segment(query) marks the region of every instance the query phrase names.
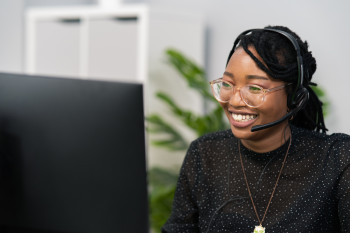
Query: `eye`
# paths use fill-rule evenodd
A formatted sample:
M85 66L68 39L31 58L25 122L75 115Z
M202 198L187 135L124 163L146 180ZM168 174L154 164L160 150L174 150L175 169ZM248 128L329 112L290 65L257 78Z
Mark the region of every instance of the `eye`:
M247 87L249 88L248 89L250 93L255 94L261 94L262 93L262 89L264 89L258 86L252 85Z
M233 87L230 85L230 84L226 82L222 82L222 87L226 89L229 89Z

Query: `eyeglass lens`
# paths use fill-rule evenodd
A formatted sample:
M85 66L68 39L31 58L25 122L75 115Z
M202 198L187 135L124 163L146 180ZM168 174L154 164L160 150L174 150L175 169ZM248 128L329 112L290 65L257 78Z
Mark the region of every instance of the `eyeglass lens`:
M247 85L249 86L245 86L240 89L240 95L243 101L249 106L253 107L257 107L261 105L263 103L264 99L264 94L262 90L262 89L257 86L251 86ZM234 91L234 87L229 84L225 82L217 82L212 84L214 96L218 101L223 102L228 102L232 96Z

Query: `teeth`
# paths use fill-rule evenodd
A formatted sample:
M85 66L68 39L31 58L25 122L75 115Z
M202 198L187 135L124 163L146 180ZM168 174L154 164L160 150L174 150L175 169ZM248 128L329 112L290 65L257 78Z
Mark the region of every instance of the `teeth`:
M257 117L256 115L248 115L236 114L232 113L232 116L235 121L239 121L243 122L251 120Z

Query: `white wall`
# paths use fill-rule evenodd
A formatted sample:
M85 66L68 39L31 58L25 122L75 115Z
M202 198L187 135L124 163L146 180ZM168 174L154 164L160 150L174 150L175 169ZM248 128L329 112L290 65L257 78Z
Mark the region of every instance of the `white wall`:
M349 102L350 96L348 86L350 86L350 76L347 69L350 63L350 2L346 0L295 0L291 1L281 0L254 0L250 1L240 0L149 0L150 5L166 6L174 10L198 12L204 13L208 27L206 68L209 79L215 79L223 73L227 56L235 38L241 32L247 29L262 27L269 25L284 25L297 32L303 40L307 40L317 61L318 67L313 80L325 89L331 103L330 113L326 120L326 124L330 132L344 132L350 135L350 106Z
M23 50L22 41L23 34L22 27L23 29L22 20L22 9L23 5L22 1L6 0L2 0L0 3L0 71L18 72L18 71L22 70L22 54Z

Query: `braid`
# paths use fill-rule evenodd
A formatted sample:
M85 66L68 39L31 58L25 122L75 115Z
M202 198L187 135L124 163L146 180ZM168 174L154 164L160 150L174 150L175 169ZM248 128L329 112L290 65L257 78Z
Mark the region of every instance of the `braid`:
M252 58L259 68L275 79L281 80L288 83L293 83L292 88L287 88L288 98L292 98L291 97L297 87L298 79L298 65L296 60L297 54L291 42L284 36L278 33L265 30L255 30L247 35L241 35L239 38L239 47L242 47L248 55ZM309 91L309 99L304 108L297 112L294 117L290 120L291 124L314 131L325 133L327 130L325 126L322 108L322 103L309 85L316 85L311 82L312 77L315 72L317 67L315 58L312 55L311 51L308 50L308 43L302 41L298 35L290 30L289 28L280 26L269 26L264 28L266 28L282 30L290 34L295 38L299 45L301 55L303 59L304 79L302 85ZM249 49L249 46L253 46L261 58L262 61L255 57ZM227 61L227 63L234 52L235 46L231 51Z

